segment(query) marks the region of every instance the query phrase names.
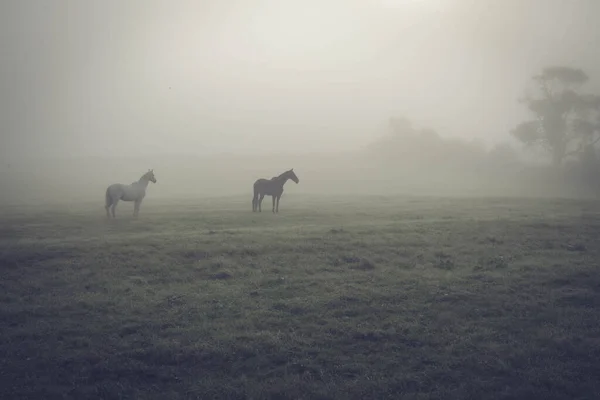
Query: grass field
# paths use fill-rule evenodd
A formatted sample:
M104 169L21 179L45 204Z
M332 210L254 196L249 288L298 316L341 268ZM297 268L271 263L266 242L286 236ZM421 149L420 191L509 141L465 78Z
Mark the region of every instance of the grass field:
M132 203L120 203L117 220L106 221L101 198L98 204L36 208L3 208L0 223L2 280L0 294L0 399L471 399L600 399L600 204L591 201L520 199L468 199L372 197L310 199L292 195L282 198L279 215L251 213L250 198L203 199L175 202L146 199L138 220L132 219Z

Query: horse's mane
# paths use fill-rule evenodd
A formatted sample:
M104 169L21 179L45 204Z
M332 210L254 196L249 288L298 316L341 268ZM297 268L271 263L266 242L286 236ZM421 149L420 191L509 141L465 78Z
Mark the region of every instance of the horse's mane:
M142 179L146 179L150 180L149 177L152 173L152 171L147 171L149 172L144 173L137 182L141 181Z
M289 173L289 171L284 171L284 172L277 176L270 179L273 180L280 179L285 176L285 175Z

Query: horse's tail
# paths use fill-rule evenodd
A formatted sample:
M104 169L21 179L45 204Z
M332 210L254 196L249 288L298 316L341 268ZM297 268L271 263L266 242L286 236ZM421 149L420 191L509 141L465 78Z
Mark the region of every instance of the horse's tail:
M109 191L110 187L106 189L105 198L105 208L107 208L111 205L112 201L111 197L109 193Z
M253 186L253 192L252 207L253 211L255 211L258 205L258 203L259 191L257 186L257 182L255 182Z

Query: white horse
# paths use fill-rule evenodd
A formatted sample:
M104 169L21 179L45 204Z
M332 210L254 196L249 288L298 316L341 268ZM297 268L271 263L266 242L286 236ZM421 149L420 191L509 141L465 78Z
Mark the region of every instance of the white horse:
M134 217L138 216L141 203L146 194L146 189L150 181L156 183L157 181L152 170L148 170L137 182L134 182L130 185L126 185L117 183L109 186L106 191L106 202L105 207L108 219L109 217L110 219L109 208L111 208L113 218L115 218L115 209L119 201L119 200L128 201L134 201Z

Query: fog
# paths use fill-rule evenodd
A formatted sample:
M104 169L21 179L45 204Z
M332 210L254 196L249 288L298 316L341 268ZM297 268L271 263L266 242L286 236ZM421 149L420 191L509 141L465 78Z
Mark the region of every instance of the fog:
M10 0L0 3L0 112L2 201L17 202L23 197L44 201L102 198L107 184L134 182L149 168L154 168L159 183L149 188L149 197L250 195L253 181L262 177L269 178L293 167L302 181L285 193L418 193L425 194L564 195L595 193L595 180L564 185L554 182L535 164L543 158L514 141L508 132L527 117L527 109L517 101L531 87L531 77L548 65L565 65L583 69L590 75L589 90L599 92L600 61L596 47L600 33L594 18L600 14L600 2L593 0L330 0L310 1L263 0L165 1L76 1ZM389 118L406 118L416 127L412 132L390 132ZM434 143L415 139L423 129L436 131Z

